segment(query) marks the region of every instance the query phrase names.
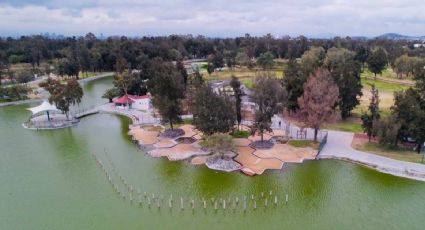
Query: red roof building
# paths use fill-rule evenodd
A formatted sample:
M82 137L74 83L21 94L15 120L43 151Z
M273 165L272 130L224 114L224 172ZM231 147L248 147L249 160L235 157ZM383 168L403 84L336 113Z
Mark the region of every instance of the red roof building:
M139 96L134 95L130 95L130 94L122 96L113 100L115 106L124 106L128 105L130 108L133 105L134 108L145 109L149 109L151 97L149 93L147 95Z

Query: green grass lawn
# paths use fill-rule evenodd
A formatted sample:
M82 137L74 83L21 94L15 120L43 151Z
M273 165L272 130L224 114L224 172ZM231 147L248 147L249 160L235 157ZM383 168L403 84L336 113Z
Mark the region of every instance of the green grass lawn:
M371 88L370 84L375 84L375 87L380 91L392 91L390 92L405 90L409 88L409 86L393 83L385 82L377 80L373 80L362 78L361 81L362 84L365 89L369 89Z
M193 120L191 119L185 119L187 120L183 120L183 122L177 124L173 124L173 128L178 128L184 125L188 124L192 124L193 122ZM169 128L171 128L169 123L167 123L163 126L168 129Z
M317 142L315 142L312 140L290 140L289 139L288 144L294 147L301 148L311 147L316 149L317 147Z
M232 137L235 138L248 138L250 136L250 132L246 131L239 130L241 131L236 131L232 133L231 134Z
M396 73L391 69L393 68L385 68L380 75L377 75L377 76L385 78L395 79L397 78ZM367 68L365 68L362 73L361 75L367 77L374 77L375 75Z
M367 143L363 145L358 145L352 146L356 149L362 151L367 152L386 157L398 160L412 162L417 163L421 163L422 155L423 154L418 154L414 151L398 147L390 147L386 146L376 143Z
M330 124L326 124L324 128L326 129L333 130L349 132L358 133L363 133L363 130L361 125L362 124L351 121L341 121L341 122Z
M89 72L81 73L80 71L79 78L82 79L88 78L96 76L111 73L109 74L114 74L111 72Z
M205 72L204 77L208 80L226 80L231 79L232 75L238 78L247 79L253 79L257 76L263 72L263 70L256 68L251 69L245 68L234 68L232 69L225 69L221 71L214 72L210 75ZM283 71L279 69L273 69L269 71L269 72L273 74L276 78L281 79L283 76Z
M254 83L253 85L253 80L251 79L243 79L241 82L249 89L253 89Z

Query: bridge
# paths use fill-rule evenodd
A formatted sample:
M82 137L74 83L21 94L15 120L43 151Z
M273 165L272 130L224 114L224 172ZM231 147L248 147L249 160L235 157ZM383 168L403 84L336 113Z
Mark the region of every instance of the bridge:
M101 113L115 114L125 116L132 120L133 125L148 124L156 124L160 123L160 118L154 117L148 112L143 112L138 110L118 108L108 102L107 104L103 104L98 106L94 106L89 108L76 110L71 113L73 118L78 119L88 116L96 114Z

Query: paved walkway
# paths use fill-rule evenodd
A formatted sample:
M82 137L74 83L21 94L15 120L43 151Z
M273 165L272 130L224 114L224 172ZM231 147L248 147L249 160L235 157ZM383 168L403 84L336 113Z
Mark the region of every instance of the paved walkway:
M122 115L128 117L133 120L132 121L133 126L134 125L147 124L159 124L161 119L153 117L150 112L144 112L137 110L122 108L118 108L113 105L113 103L109 103L97 107L100 113L110 113Z
M361 164L381 172L398 176L423 181L425 181L425 165L414 163L401 161L388 158L355 150L350 146L353 139L353 133L336 131L328 131L328 141L318 157L320 159L340 159Z

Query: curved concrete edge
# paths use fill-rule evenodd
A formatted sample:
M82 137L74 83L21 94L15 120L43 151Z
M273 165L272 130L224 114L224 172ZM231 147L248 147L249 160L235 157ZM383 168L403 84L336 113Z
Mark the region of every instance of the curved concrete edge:
M107 73L103 74L90 77L78 80L78 82L82 84L92 81L103 78L113 76L116 74L112 72L111 73Z
M340 160L351 163L357 164L383 173L414 180L421 181L425 182L425 173L422 173L411 169L405 168L404 170L400 168L385 166L387 165L381 165L374 163L372 163L355 159L347 158L349 157L333 156L328 155L324 156L320 156L316 159L321 160L332 159L336 160Z
M10 106L17 105L28 104L41 102L45 99L29 99L27 100L22 100L18 101L6 102L0 103L0 107Z
M397 160L353 149L351 145L353 139L354 133L335 131L328 131L328 139L327 143L317 157L317 159L335 159L342 160L362 165L380 172L410 179L421 181L425 181L425 165L421 164Z
M75 126L79 123L77 122L73 122L75 123L71 123L64 126L55 127L39 128L29 127L23 123L22 122L22 127L29 130L38 130L36 131L43 130L54 130L67 128Z

